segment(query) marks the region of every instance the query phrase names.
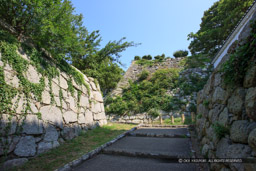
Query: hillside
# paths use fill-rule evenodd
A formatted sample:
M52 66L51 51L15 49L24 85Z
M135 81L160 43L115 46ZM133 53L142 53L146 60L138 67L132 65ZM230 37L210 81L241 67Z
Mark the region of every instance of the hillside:
M145 122L149 122L149 119L161 116L165 119L170 117L171 115L178 116L182 114L189 116L191 112L195 112L196 101L196 92L200 90L206 81L209 72L207 68L207 62L201 62L202 65L192 66L185 66L191 61L191 57L185 58L168 58L162 61L155 60L149 61L144 60L133 61L131 65L125 74L122 80L118 83L118 87L111 93L112 97L107 97L105 100L105 106L106 112L110 120L122 122L140 123Z

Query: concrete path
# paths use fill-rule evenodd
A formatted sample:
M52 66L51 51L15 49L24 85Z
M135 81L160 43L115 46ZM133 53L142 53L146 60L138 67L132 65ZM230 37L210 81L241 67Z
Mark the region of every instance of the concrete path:
M192 153L190 147L190 140L187 128L140 128L125 137L104 149L102 153L84 162L72 170L79 171L123 171L139 171L143 170L150 171L163 171L167 170L176 171L191 171L196 170L196 164L183 164L177 162L179 158L192 158Z

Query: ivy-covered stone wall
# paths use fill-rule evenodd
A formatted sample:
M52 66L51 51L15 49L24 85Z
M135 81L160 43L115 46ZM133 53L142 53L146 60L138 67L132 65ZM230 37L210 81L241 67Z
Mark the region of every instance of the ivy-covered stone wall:
M249 22L239 36L239 40L232 45L222 62L213 72L203 90L199 91L197 98L197 115L196 128L198 135L198 139L201 145L201 151L205 158L233 158L244 159L243 163L238 162L220 163L210 163L211 170L230 170L238 171L249 170L247 171L256 170L255 159L256 161L256 81L256 70L255 51L246 58L240 56L250 52L255 46L251 46L254 42L249 40L251 39L255 40L255 23ZM251 31L254 26L254 33ZM256 19L255 14L253 20Z
M107 123L104 108L102 95L97 81L92 78L88 78L79 71L73 67L64 62L56 63L49 59L46 59L43 54L32 48L26 48L16 44L1 40L0 45L0 137L0 158L8 163L14 162L14 164L27 161L27 158L32 157L58 146L66 140L70 140L79 135L80 131L85 131L93 128L99 125L103 125Z

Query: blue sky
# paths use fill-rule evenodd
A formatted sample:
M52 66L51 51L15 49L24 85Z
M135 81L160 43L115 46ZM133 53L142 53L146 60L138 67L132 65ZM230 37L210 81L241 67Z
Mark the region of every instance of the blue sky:
M84 17L84 25L90 32L94 30L100 30L100 34L103 40L101 43L102 47L111 40L119 40L125 36L127 41L133 41L136 43L142 43L138 46L129 48L125 51L121 53L122 56L120 60L127 66L122 69L126 70L135 56L137 55L141 56L149 54L153 56L160 55L163 53L168 56L172 57L173 52L180 49L188 49L189 42L187 39L187 35L191 32L196 32L199 28L204 11L210 8L216 0L139 0L71 0L75 8L76 13L82 13Z

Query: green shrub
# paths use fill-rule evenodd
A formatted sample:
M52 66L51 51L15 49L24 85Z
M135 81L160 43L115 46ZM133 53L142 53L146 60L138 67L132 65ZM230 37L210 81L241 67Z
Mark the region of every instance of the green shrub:
M144 55L142 58L142 59L147 60L152 60L152 56L150 55Z
M137 81L133 82L129 79L129 87L123 89L122 97L114 98L116 99L108 98L106 99L105 104L107 109L106 111L109 115L110 113L117 114L124 114L124 112L129 113L131 112L138 113L146 112L153 108L159 109L167 111L178 109L183 103L179 99L166 95L167 89L172 89L176 87L176 82L179 76L179 69L175 69L171 68L172 69L165 69L159 70L154 73L150 79L147 75L148 75L146 71L141 75L145 75L141 81ZM145 78L149 78L146 81ZM127 111L124 110L127 109Z
M134 60L141 60L141 57L140 56L136 56L135 55Z
M138 80L140 81L144 80L149 76L149 72L147 70L143 70L138 76L139 76Z
M182 57L186 57L188 55L188 51L186 50L177 50L179 51L175 51L173 54L173 55L175 58Z
M207 107L209 106L209 101L208 100L204 100L203 103L204 106Z
M196 115L196 119L201 119L202 118L202 114L201 113Z
M217 122L216 123L212 125L212 126L214 130L214 131L219 139L220 139L226 135L227 134L229 134L229 129Z
M246 43L242 44L239 44L238 48L236 49L234 53L231 54L229 59L223 64L221 70L224 74L224 80L225 84L233 86L236 85L242 85L246 72L251 65L255 64L256 54L256 47L255 49L256 43L256 38L255 40L256 34L256 21L253 22L251 26L252 30L250 35L247 39Z
M158 110L154 108L153 108L148 111L148 115L152 116L154 118L158 117L160 114Z

